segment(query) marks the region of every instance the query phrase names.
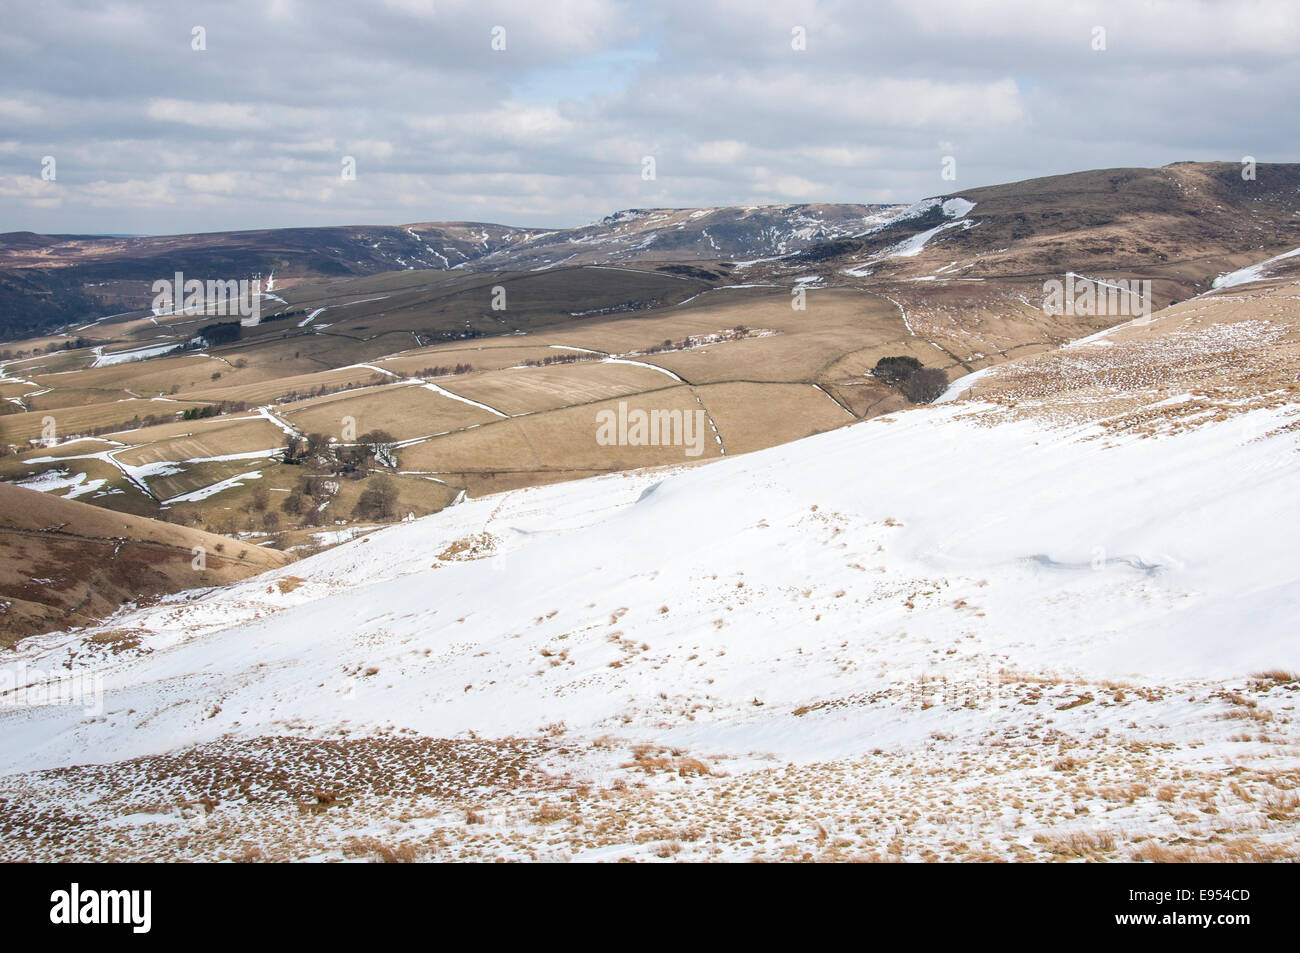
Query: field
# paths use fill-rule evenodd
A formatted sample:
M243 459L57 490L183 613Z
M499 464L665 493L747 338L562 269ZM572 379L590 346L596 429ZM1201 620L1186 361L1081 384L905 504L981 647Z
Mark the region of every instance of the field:
M375 430L384 430L400 441L460 430L499 419L491 412L442 395L419 384L386 384L360 391L343 393L285 405L278 411L283 420L300 431L340 435L348 420L357 434Z
M7 859L786 861L1289 861L1297 855L1300 666L1293 635L1297 598L1294 540L1300 331L1295 282L1272 288L1211 293L1073 345L969 375L934 404L839 427L847 413L810 381L677 383L638 395L514 416L402 448L403 466L469 470L493 460L516 469L464 479L509 493L465 501L418 523L396 525L200 598L144 607L80 632L22 642L23 658L51 667L91 659L114 675L103 723L63 706L9 713L0 737L1 795L13 804L0 853ZM694 459L594 442L595 414L622 401L705 411L723 439ZM814 438L745 453L748 444L789 436L780 426L830 429ZM343 480L335 505L346 509L364 480ZM31 748L29 737L57 738L55 750Z
M266 300L264 321L231 343L95 367L106 355L189 339L214 318L178 315L111 318L85 331L101 344L0 364L0 391L16 412L0 416L0 440L17 451L0 461L0 477L61 495L287 548L306 545L324 525L368 523L361 497L372 476L382 474L397 488L388 517L433 511L461 497L617 471L702 460L760 449L907 405L895 389L876 382L868 372L880 356L908 354L956 375L967 367L916 335L893 300L859 288L811 289L797 308L783 287L716 288L706 280L631 268L563 267L540 272L486 274L410 272L291 285ZM660 436L597 439L601 412L660 414L668 429ZM287 441L317 434L331 450L299 461L283 461ZM379 431L392 444L357 467L346 458L358 439Z
M1057 394L1060 365L1099 355L1062 346L1117 324L1116 315L1048 315L1041 306L1043 283L1084 239L1057 225L1060 210L1115 203L1117 182L1138 190L1147 206L1187 205L1189 224L1143 233L1150 246L1119 239L1102 214L1088 221L1088 265L1101 278L1152 276L1156 305L1201 289L1222 263L1251 272L1259 259L1225 223L1224 210L1241 200L1216 166L1096 173L969 193L951 212L980 227L955 227L911 257L892 254L897 242L949 215L948 204L921 203L873 231L854 234L844 217L841 238L782 256L659 264L675 233L696 250L707 216L660 211L574 234L577 247L652 233L668 244L644 261L606 265L569 263L558 246L516 235L422 226L376 239L405 269L359 276L289 277L261 298L261 323L239 328L226 316L128 311L5 348L0 368L0 479L50 494L296 552L334 543L352 532L496 492L593 476L734 457L902 410L913 404L899 387L872 374L882 357L910 357L950 381L976 373L972 392L999 400L1011 415L1031 415L1034 394ZM1213 319L1224 342L1211 360L1239 375L1252 373L1249 329L1287 305L1284 293L1270 306L1257 288L1237 307L1244 330L1232 333L1219 313ZM483 241L483 264L503 254L498 270L405 268L405 254L433 254L436 233L446 256L457 242ZM1206 390L1160 417L1228 412L1233 377L1207 375ZM1078 414L1118 406L1113 379L1100 366L1089 385L1072 378ZM1266 200L1242 207L1259 228L1282 228L1290 167ZM1150 372L1184 378L1179 349L1164 337L1150 352ZM1189 299L1168 310L1181 321L1236 300L1226 292ZM127 242L64 248L95 257L171 245ZM1139 328L1116 335L1109 347L1143 346ZM809 225L829 213L811 206L787 213ZM1021 204L1045 208L1032 227L1024 225ZM1134 405L1132 427L1143 427L1153 412ZM1118 242L1110 259L1098 259L1104 240ZM641 415L665 430L637 431ZM1016 369L1003 379L990 370L1010 362ZM1204 192L1170 193L1194 180ZM230 236L195 239L224 247ZM334 238L353 248L359 233Z

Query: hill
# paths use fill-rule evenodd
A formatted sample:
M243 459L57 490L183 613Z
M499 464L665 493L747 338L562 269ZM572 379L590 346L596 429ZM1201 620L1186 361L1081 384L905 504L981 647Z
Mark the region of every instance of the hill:
M141 609L116 623L138 633L139 643L107 659L91 653L96 630L27 640L16 658L51 671L92 659L108 671L104 718L90 721L70 706L21 707L0 713L0 796L21 809L4 832L42 816L36 835L0 840L6 859L288 858L1269 860L1295 856L1299 667L1293 620L1300 607L1296 454L1300 452L1300 284L1246 281L1074 343L957 381L941 401L710 465L615 475L487 497L340 546L275 573L180 603ZM114 792L87 805L84 790Z
M1248 182L1232 164L1180 164L1159 169L1086 172L933 197L905 210L850 206L628 211L584 229L538 234L467 225L443 228L439 246L430 225L369 234L368 268L404 261L404 270L306 280L278 277L261 299L261 323L248 327L219 315L127 313L0 351L0 455L0 479L104 507L301 552L336 543L385 521L428 515L461 500L508 489L745 453L895 411L912 401L899 385L873 373L880 359L903 357L948 380L1045 353L1127 320L1127 314L1047 313L1044 283L1074 274L1105 284L1131 279L1150 283L1145 304L1154 309L1269 274L1284 282L1296 266L1296 166L1262 165ZM160 240L102 239L65 246L110 259L269 243L327 256L351 254L345 230L244 233ZM708 438L686 455L683 441L601 444L595 420L621 409L704 417ZM429 268L403 242L426 242L458 266ZM30 236L18 243L30 258L49 244ZM291 438L313 443L311 454L286 454Z
M1300 164L1257 165L1254 179L1244 179L1239 163L1186 163L1153 169L1127 168L1080 172L939 195L916 204L867 235L818 244L776 263L766 263L753 274L801 274L814 267L832 283L860 281L870 275L873 282L1041 280L1069 271L1087 275L1152 279L1160 306L1206 290L1227 265L1242 266L1300 244L1296 195L1300 185Z
M402 270L452 269L526 271L581 264L635 261L688 261L729 256L756 257L797 251L817 241L861 232L885 219L894 207L853 205L801 205L734 209L637 209L620 212L588 227L548 230L462 222L415 223L410 225L301 228L150 237L42 236L24 232L0 234L0 342L32 337L71 324L85 324L106 316L147 309L154 296L152 283L180 272L191 278L233 280L260 277L268 291L280 291L301 282Z
M191 529L124 514L0 482L0 646L11 647L22 635L91 624L126 606L146 604L160 596L182 590L225 585L291 562L286 554ZM119 647L131 640L128 634L100 635L98 642ZM196 568L197 549L203 549L202 568Z

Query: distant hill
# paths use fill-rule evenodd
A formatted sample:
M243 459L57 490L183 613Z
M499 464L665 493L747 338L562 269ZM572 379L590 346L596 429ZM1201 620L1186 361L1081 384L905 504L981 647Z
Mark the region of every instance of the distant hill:
M1253 180L1242 179L1240 164L1181 162L1162 167L1095 170L946 193L913 205L811 204L717 208L623 210L587 226L554 230L465 222L430 222L396 226L338 226L137 237L51 235L17 232L0 235L0 340L11 341L149 306L153 281L181 272L190 277L224 279L260 276L278 289L324 278L358 277L399 270L536 271L567 265L730 261L754 266L747 276L786 276L820 270L879 280L929 278L945 267L945 278L1025 277L1073 269L1147 274L1168 281L1162 295L1169 300L1204 290L1225 262L1237 268L1261 259L1258 253L1300 246L1300 164L1260 164ZM956 214L970 202L975 210Z
M812 267L832 278L850 271L877 281L1010 278L1057 275L1068 269L1088 273L1125 273L1166 280L1165 298L1177 298L1206 290L1228 264L1238 268L1300 245L1300 164L1260 164L1254 180L1243 180L1239 163L1183 163L1153 169L1125 168L1081 172L943 194L919 203L869 235L819 243L781 262L753 270L752 274L805 273Z
M0 235L0 340L11 341L107 315L147 308L152 299L151 283L179 272L201 279L229 279L260 276L280 288L323 278L354 277L405 269L538 270L568 264L756 258L796 252L820 241L867 232L901 207L858 205L788 205L745 208L699 209L635 209L616 213L593 225L561 230L528 229L481 223L445 222L390 226L351 226L279 229L135 238L8 233Z

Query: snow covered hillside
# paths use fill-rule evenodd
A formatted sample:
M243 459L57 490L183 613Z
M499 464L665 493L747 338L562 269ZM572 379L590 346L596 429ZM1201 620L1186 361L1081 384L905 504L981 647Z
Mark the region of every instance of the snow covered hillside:
M1255 857L1294 854L1296 801L1300 588L1295 326L1271 297L1253 322L1220 324L1209 301L1029 363L983 374L970 398L896 414L768 450L704 465L533 488L466 502L219 591L186 593L114 618L95 639L80 631L29 639L5 665L10 672L90 667L104 675L103 713L64 704L0 708L0 796L83 817L79 847L58 846L59 822L29 841L8 840L4 856L506 856L620 857L885 856L1133 857L1188 849ZM1221 329L1233 328L1235 353L1287 354L1282 374L1251 385L1269 401L1226 400L1208 411L1199 369L1232 367ZM1128 402L1115 408L1081 387L1098 381ZM1204 411L1154 428L1168 407ZM1160 355L1184 370L1144 377ZM386 765L382 791L363 766ZM520 763L506 780L486 766Z

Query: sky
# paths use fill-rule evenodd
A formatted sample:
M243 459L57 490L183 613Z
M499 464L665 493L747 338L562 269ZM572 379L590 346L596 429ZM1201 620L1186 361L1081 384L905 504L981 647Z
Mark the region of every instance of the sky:
M1300 87L1300 5L1294 0L881 0L874 2L791 0L278 0L211 2L0 0L0 232L159 234L295 226L471 221L558 228L588 223L620 209L827 202L896 203L978 186L1087 169L1201 160L1300 161L1296 95Z

